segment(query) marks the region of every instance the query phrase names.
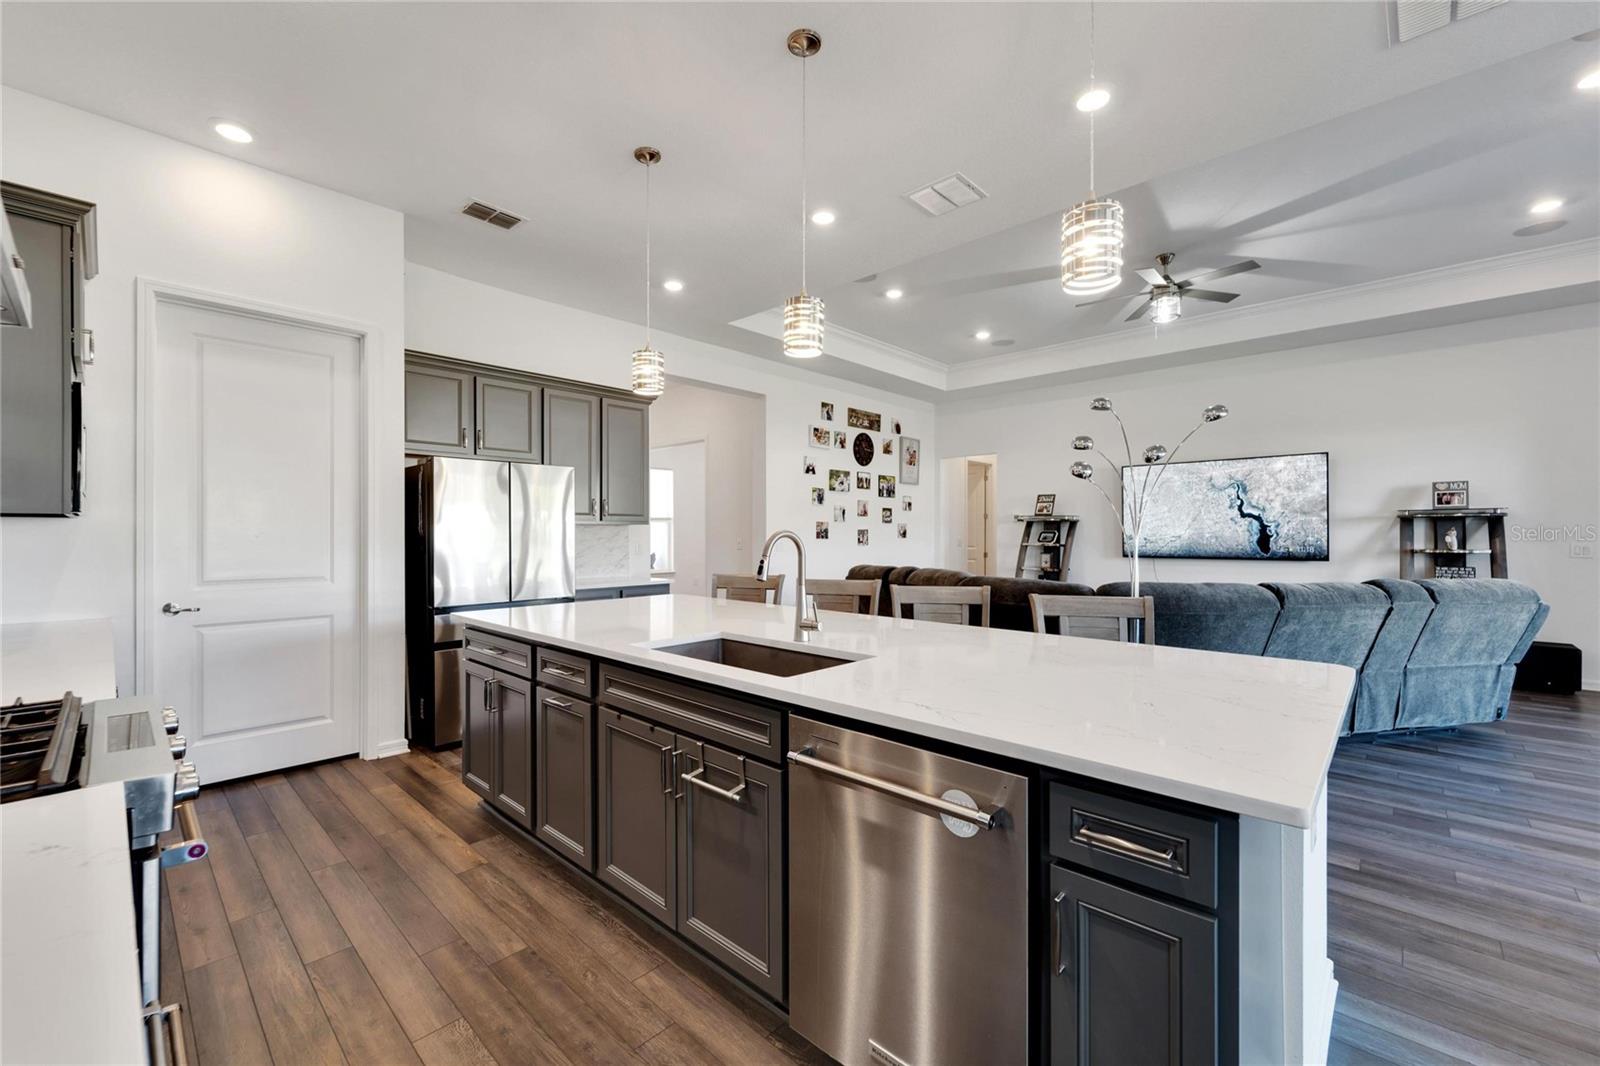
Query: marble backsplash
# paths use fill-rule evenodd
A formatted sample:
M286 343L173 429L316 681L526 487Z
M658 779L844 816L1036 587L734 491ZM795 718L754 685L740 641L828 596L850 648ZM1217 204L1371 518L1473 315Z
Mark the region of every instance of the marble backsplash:
M649 529L648 525L580 524L576 526L576 575L578 579L611 578L640 578L649 576Z

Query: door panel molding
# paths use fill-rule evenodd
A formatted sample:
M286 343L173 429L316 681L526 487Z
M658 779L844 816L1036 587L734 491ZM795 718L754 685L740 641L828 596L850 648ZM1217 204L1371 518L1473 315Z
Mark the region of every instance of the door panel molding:
M356 435L358 454L353 457L357 487L356 524L357 553L355 637L359 660L356 671L356 724L360 754L367 759L405 749L405 738L379 735L388 728L403 729L403 715L388 725L371 714L377 696L398 707L403 701L383 673L387 658L376 651L374 632L403 632L403 615L397 607L376 605L374 591L383 587L382 563L389 562L398 571L401 559L385 560L375 541L383 523L380 486L390 471L379 463L385 455L385 421L380 415L383 390L381 330L370 323L139 276L135 278L136 298L134 340L135 441L134 610L133 637L136 693L148 694L155 675L153 627L160 597L152 585L156 562L154 490L155 432L153 390L159 313L163 307L193 308L345 337L354 342L358 364L356 398L360 425Z

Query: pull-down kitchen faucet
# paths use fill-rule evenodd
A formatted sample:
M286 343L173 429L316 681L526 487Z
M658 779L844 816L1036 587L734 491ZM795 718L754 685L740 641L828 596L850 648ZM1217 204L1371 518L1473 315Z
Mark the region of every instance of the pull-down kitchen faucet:
M815 606L806 592L805 573L805 547L800 537L792 531L780 530L770 535L763 548L756 569L757 580L766 580L768 574L771 550L779 540L788 539L795 545L797 554L795 641L800 642L809 642L812 633L820 629Z

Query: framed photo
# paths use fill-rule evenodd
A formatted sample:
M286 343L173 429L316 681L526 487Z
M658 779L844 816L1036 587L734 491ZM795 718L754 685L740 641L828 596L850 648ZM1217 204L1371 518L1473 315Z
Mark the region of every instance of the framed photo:
M1434 509L1463 508L1468 507L1468 481L1464 480L1450 480L1432 482L1433 498Z
M881 446L882 454L886 456L894 455L894 442L895 438L886 436L882 439Z
M869 513L869 506L866 500L857 500L856 513L857 517L866 518Z
M872 475L869 473L857 473L855 483L857 489L868 491L872 490Z
M829 524L825 521L818 520L815 524L815 539L824 540L829 538Z
M843 449L847 448L847 438L845 433L841 431L833 431L833 438L834 444L838 449Z
M1037 543L1040 545L1055 545L1059 543L1059 530L1053 529L1045 529L1039 531L1037 535Z
M903 433L901 420L895 417L892 421L892 430L895 435L900 435Z
M881 510L881 521L885 524L892 524L894 512L892 507L883 507Z
M846 508L842 505L835 505L833 509L833 522L840 523L846 521Z
M810 458L805 458L803 462L803 471L806 476L816 476L816 466L815 461Z
M897 525L897 534L898 538L903 540L908 538L908 532L906 524L902 523Z
M912 499L909 495L902 497L902 507L903 511L908 512L912 511Z
M1054 513L1056 494L1038 494L1036 498L1034 516L1048 516Z
M880 474L877 479L877 495L881 498L894 498L896 494L895 490L896 482L894 475Z
M847 424L852 428L881 432L882 419L879 413L849 407L847 411Z
M810 491L811 502L815 505L821 505L825 503L825 499L824 490L819 487L812 487Z
M823 421L834 421L834 405L830 402L824 401L820 403L820 416Z
M828 485L829 491L838 493L851 491L851 471L842 469L830 469Z
M1436 565L1432 576L1437 579L1471 579L1477 577L1477 568L1473 566L1450 566Z
M920 481L920 439L902 436L900 440L900 482L905 485L917 485Z
M857 532L857 544L861 546L865 546L869 544L869 530L860 528Z
M809 430L808 442L810 447L826 449L832 445L832 431L823 425L812 425Z

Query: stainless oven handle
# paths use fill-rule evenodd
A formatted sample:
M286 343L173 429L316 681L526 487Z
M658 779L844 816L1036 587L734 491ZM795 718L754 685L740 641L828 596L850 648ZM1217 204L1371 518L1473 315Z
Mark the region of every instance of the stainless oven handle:
M144 1010L149 1043L151 1066L188 1066L189 1061L181 1014L181 1004L159 1005L153 1003Z
M180 829L184 839L177 843L163 847L161 851L160 864L163 868L179 865L205 858L210 849L203 837L194 801L180 803L175 810L175 821Z
M1074 834L1075 838L1107 851L1150 862L1172 867L1176 852L1176 848L1168 848L1164 851L1156 850L1118 836L1098 832L1085 826L1080 826Z
M838 766L813 757L812 748L787 752L788 761L901 799L926 809L971 823L983 829L994 829L997 823L994 813L971 809L938 797L928 795L900 785Z
M51 736L37 781L40 786L65 784L70 771L72 759L77 743L77 734L81 716L81 700L69 692L63 698L59 720Z

